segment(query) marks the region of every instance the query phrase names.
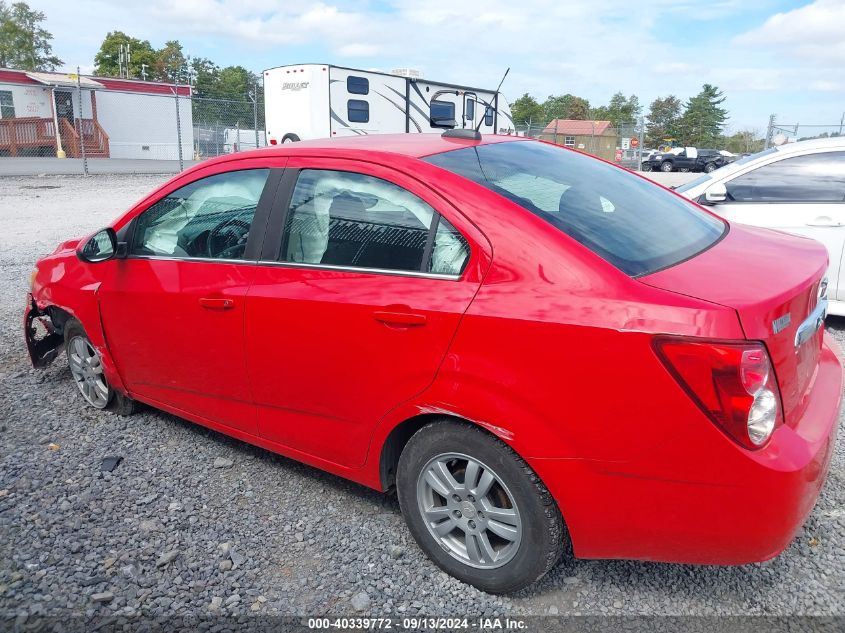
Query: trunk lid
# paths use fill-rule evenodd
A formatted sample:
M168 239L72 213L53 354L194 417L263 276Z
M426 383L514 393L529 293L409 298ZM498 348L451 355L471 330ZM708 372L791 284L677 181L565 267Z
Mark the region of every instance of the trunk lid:
M764 341L774 366L781 394L786 424L793 426L800 418L805 408L817 371L824 329L817 324L820 285L828 266L828 254L824 246L814 240L765 229L732 224L727 235L710 249L678 265L640 278L641 282L658 288L701 299L735 309L747 339ZM797 344L796 337L800 328L802 333Z

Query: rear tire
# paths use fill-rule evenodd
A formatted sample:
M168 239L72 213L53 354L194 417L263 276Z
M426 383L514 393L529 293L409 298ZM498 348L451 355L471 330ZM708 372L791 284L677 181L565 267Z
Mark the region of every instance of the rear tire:
M284 136L282 140L282 144L286 144L300 141L300 139L297 134L290 133L285 135Z
M494 594L513 592L532 584L554 567L569 544L564 522L553 498L536 474L510 447L478 427L445 419L426 425L412 436L401 454L397 471L397 491L401 508L411 534L426 554L443 570L462 581Z

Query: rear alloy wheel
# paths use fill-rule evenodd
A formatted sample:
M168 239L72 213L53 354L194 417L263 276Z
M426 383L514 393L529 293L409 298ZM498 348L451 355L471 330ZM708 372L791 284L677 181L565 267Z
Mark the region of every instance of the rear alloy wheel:
M668 161L661 163L661 171L664 172L672 172L674 168L672 162Z
M68 361L70 370L76 384L86 401L95 408L102 409L106 408L112 400L113 392L108 383L103 372L102 359L80 326L74 323L66 328L65 336Z
M536 581L556 564L569 541L560 513L552 497L529 466L507 445L480 428L444 419L425 426L411 438L401 454L397 475L397 490L404 517L415 540L431 559L446 572L485 591L499 593L516 591Z

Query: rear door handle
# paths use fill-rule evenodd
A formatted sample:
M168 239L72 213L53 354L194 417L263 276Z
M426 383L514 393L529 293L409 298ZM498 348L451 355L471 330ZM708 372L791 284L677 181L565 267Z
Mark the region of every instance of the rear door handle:
M234 301L227 298L200 298L199 301L200 306L209 310L229 310L234 308Z
M419 326L426 325L426 315L407 312L391 311L383 310L385 311L376 311L372 314L376 320L389 325L412 326Z

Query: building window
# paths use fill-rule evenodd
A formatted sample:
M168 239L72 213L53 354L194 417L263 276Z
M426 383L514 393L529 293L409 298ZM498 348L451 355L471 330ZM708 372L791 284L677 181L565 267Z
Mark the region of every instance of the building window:
M350 122L361 123L365 123L369 122L369 105L367 101L361 100L351 100L348 101L348 119Z
M451 102L433 100L430 104L430 123L432 127L454 128L456 124L455 117L455 104Z
M0 91L0 119L15 118L15 111L13 101L13 96L11 91Z
M565 136L564 139L564 145L567 147L574 148L575 146L575 137L573 136Z
M484 125L493 127L494 123L494 110L492 107L488 106L485 111Z
M356 76L350 76L347 77L347 91L351 94L367 95L369 91L369 82L367 78Z

